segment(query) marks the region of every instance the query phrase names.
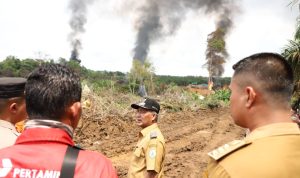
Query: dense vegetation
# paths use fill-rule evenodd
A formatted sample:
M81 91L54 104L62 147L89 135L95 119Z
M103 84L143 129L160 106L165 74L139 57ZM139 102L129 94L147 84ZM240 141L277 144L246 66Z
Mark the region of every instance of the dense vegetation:
M104 71L94 71L86 68L75 61L68 61L62 58L56 61L52 60L32 59L19 59L13 56L8 56L7 58L0 62L0 76L12 76L25 77L35 68L40 65L44 63L58 63L70 66L72 68L79 73L84 83L91 85L96 89L107 89L107 88L121 91L126 92L130 92L130 82L129 78L131 73L114 72ZM154 93L160 93L166 89L170 86L186 86L190 84L207 84L207 77L195 76L178 76L156 75L154 73L152 81L154 84ZM215 82L217 86L222 86L230 84L230 78L228 77L226 78L219 78ZM138 87L138 80L133 87Z
M292 103L293 105L299 103L300 101L300 16L299 14L296 20L296 27L294 37L293 39L288 41L287 45L283 48L282 53L282 54L288 61L291 65L294 73L295 79L294 81L295 87L294 95L292 99ZM299 0L291 0L290 3L291 6L299 7L300 5Z

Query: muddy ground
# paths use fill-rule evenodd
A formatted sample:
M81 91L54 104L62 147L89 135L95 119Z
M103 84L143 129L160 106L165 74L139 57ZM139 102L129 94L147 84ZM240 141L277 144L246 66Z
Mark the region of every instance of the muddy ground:
M242 137L244 130L234 125L230 116L228 107L223 108L209 109L200 109L192 111L163 111L160 116L159 122L159 126L165 137L167 152L165 162L165 177L183 178L187 177L192 178L196 178L200 177L201 173L206 166L208 158L207 152L225 143L234 139L238 139ZM112 115L104 117L94 116L95 119L83 118L76 132L75 140L84 148L101 152L111 159L118 172L120 178L126 177L130 158L133 148L137 141L139 129L134 122L134 110L122 115Z

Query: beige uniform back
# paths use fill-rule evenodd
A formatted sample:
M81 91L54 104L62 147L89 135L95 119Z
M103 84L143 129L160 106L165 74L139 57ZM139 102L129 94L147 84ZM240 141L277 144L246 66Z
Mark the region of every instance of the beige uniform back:
M211 160L206 170L203 175L203 177L216 178L275 178L296 178L300 177L300 132L297 124L287 123L282 123L280 124L272 124L258 129L254 131L234 149L230 145L225 148L223 156L219 148L215 154L211 154Z
M0 120L0 149L6 147L10 146L14 144L19 134L16 130L13 124L10 123L6 121L2 120Z

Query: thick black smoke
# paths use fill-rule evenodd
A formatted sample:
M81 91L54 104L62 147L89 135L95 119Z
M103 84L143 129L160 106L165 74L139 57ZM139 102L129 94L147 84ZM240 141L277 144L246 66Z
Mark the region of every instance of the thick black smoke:
M72 48L70 59L71 60L76 60L74 61L80 62L79 56L79 52L82 48L81 41L81 36L85 31L84 25L85 25L87 21L87 16L86 18L87 12L87 6L93 2L93 0L70 0L69 4L69 8L71 11L71 18L69 22L70 28L71 26L72 31L69 35L69 38Z
M174 34L177 30L181 23L184 19L187 12L190 11L203 11L208 14L220 15L224 19L230 19L230 11L226 11L231 8L231 6L233 10L235 6L233 0L145 0L145 2L139 9L140 15L136 22L137 30L138 30L136 42L134 50L134 55L133 59L143 62L147 59L148 54L151 43L152 43L164 37ZM220 24L226 23L226 20L219 20Z
M144 12L140 17L139 25L138 30L136 42L136 46L134 49L135 54L134 55L134 59L139 60L141 60L143 63L146 58L149 50L150 43L151 43L153 39L159 38L161 35L161 30L162 26L160 20L160 13L159 4L156 2L151 2L146 5L146 6L141 8L140 10Z
M222 15L221 13L218 20L216 23L216 30L210 34L208 36L207 40L206 59L207 61L205 65L206 66L209 73L209 77L221 77L224 72L224 64L228 55L226 48L226 43L225 39L228 32L232 26L231 13L231 9L227 8L225 8L224 7Z

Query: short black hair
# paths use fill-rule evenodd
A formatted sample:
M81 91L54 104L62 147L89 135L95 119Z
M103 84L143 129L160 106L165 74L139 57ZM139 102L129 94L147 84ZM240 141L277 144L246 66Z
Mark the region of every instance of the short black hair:
M244 77L249 76L253 77L259 84L259 88L261 89L271 96L278 99L285 101L290 101L293 91L293 72L291 67L285 58L280 55L276 53L258 53L253 55L252 55L241 60L234 65L233 66L234 72L234 76L243 75Z
M73 103L81 100L81 94L82 90L79 75L72 70L66 66L58 64L44 64L33 71L29 74L25 88L26 108L29 118L30 119L45 119L58 120L62 117L65 112L66 107Z

